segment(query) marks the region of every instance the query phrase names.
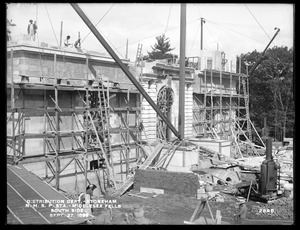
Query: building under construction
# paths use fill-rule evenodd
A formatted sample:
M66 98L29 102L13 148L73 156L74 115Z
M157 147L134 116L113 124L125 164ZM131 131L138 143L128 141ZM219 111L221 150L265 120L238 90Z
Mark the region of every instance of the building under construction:
M8 160L14 164L21 164L61 191L83 191L87 184L92 182L99 185L99 192L103 193L108 188L117 188L149 155L158 142L171 142L176 138L166 124L149 104L115 62L109 57L84 52L80 49L51 47L46 44L38 47L29 41L20 41L7 46L7 150ZM248 146L251 153L257 152L251 141L251 129L253 125L249 118L247 76L232 71L233 65L231 60L229 70L223 52L213 50L212 54L203 53L198 57L190 57L185 72L186 91L185 96L185 139L201 144L228 156L239 157L243 155L242 146ZM178 128L179 88L179 67L176 60L159 60L150 62L141 61L141 47L139 47L136 62L132 63L127 60L122 60L158 107L174 126ZM189 167L198 162L198 155L193 155L189 163L182 151L182 157L173 157L170 166Z
M148 208L157 205L175 206L174 210L170 209L172 214L171 222L182 220L175 215L182 205L192 207L193 199L200 200L190 220L183 223L195 224L203 209L207 204L214 225L222 223L219 209L214 219L208 203L212 198L217 202L223 202L226 194L236 195L265 201L282 196L282 188L286 193L292 190L292 163L277 151L272 152L272 141L269 137L265 145L250 119L249 110L249 74L241 74L241 60L227 60L224 52L217 50L210 51L201 49L198 56L155 60L144 60L142 44L138 44L135 61L120 59L77 4L70 4L110 55L85 50L80 47L63 47L32 41L25 35L20 39L10 39L7 44L7 223L12 224L74 224L79 223L106 224L105 215L110 219L107 223L130 224L128 213L124 216L107 206L109 212L104 207L77 209L80 205L103 201L108 202L110 198L117 198L122 204L131 203L132 196L144 199L141 203L146 204L145 199L163 194L182 195L190 199L177 206L172 198L150 199ZM148 224L152 222L134 215L131 223ZM185 5L182 4L181 26L185 26ZM154 209L154 213L160 217L165 214L168 219L167 211ZM184 41L180 45L180 54L184 53ZM55 203L66 203L66 210ZM141 212L143 217L143 208L138 208L133 212ZM44 203L49 203L48 207L34 203ZM181 38L186 35L181 30ZM146 198L140 193L148 193ZM112 220L120 214L120 219ZM128 196L120 197L127 192Z

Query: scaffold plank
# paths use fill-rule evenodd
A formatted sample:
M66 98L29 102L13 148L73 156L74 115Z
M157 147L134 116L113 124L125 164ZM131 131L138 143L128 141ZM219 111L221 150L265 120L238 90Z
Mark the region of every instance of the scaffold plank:
M13 211L16 210L29 210L33 209L39 216L43 216L43 221L39 218L35 216L32 221L36 221L37 223L42 224L46 221L47 222L53 224L75 221L83 222L90 218L86 217L79 216L75 208L70 205L67 197L57 191L52 187L32 173L25 169L23 165L17 166L11 166L7 165L7 173L8 195L7 199L8 201L8 206L16 215L23 222L22 217L27 214L20 211ZM27 200L34 201L38 201L34 207L25 207ZM50 210L54 209L58 212L54 212ZM60 215L51 215L49 214L54 214L57 213ZM55 204L65 204L65 206L59 205ZM35 224L34 223L29 220L30 224ZM27 212L30 214L31 210ZM50 201L50 205L47 201Z

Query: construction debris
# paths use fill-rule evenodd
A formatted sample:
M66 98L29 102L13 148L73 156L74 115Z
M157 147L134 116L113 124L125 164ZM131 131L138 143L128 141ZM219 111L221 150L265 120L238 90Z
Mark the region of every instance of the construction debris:
M293 200L289 198L284 197L279 199L271 201L270 200L267 204L263 204L259 203L257 205L253 205L249 211L249 218L253 219L257 218L258 219L263 219L267 217L272 217L276 219L292 219L293 217Z
M90 224L101 225L142 225L155 224L155 222L145 217L144 216L144 207L141 205L137 204L126 207L128 211L121 211L117 209L103 210L100 215L98 215L95 219L90 221Z

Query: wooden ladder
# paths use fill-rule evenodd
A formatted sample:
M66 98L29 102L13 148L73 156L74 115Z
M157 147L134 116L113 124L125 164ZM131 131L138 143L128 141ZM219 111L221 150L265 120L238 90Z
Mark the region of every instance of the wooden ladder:
M142 46L144 45L139 43L138 45L136 57L135 64L135 66L138 66L139 65L141 60L140 61L142 50Z

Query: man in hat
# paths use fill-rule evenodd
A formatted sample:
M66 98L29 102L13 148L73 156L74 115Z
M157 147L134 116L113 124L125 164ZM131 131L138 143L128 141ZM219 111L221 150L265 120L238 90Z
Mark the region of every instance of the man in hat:
M93 196L93 191L98 187L96 185L92 184L91 184L87 186L86 191L87 194L91 196L90 197L91 199Z
M29 20L30 23L27 28L27 31L31 41L35 41L35 37L36 29L37 27L33 24L33 20Z
M247 206L245 204L245 198L239 198L237 204L238 202L239 208L237 214L234 215L236 222L237 225L241 225L245 223L246 216L247 212Z

